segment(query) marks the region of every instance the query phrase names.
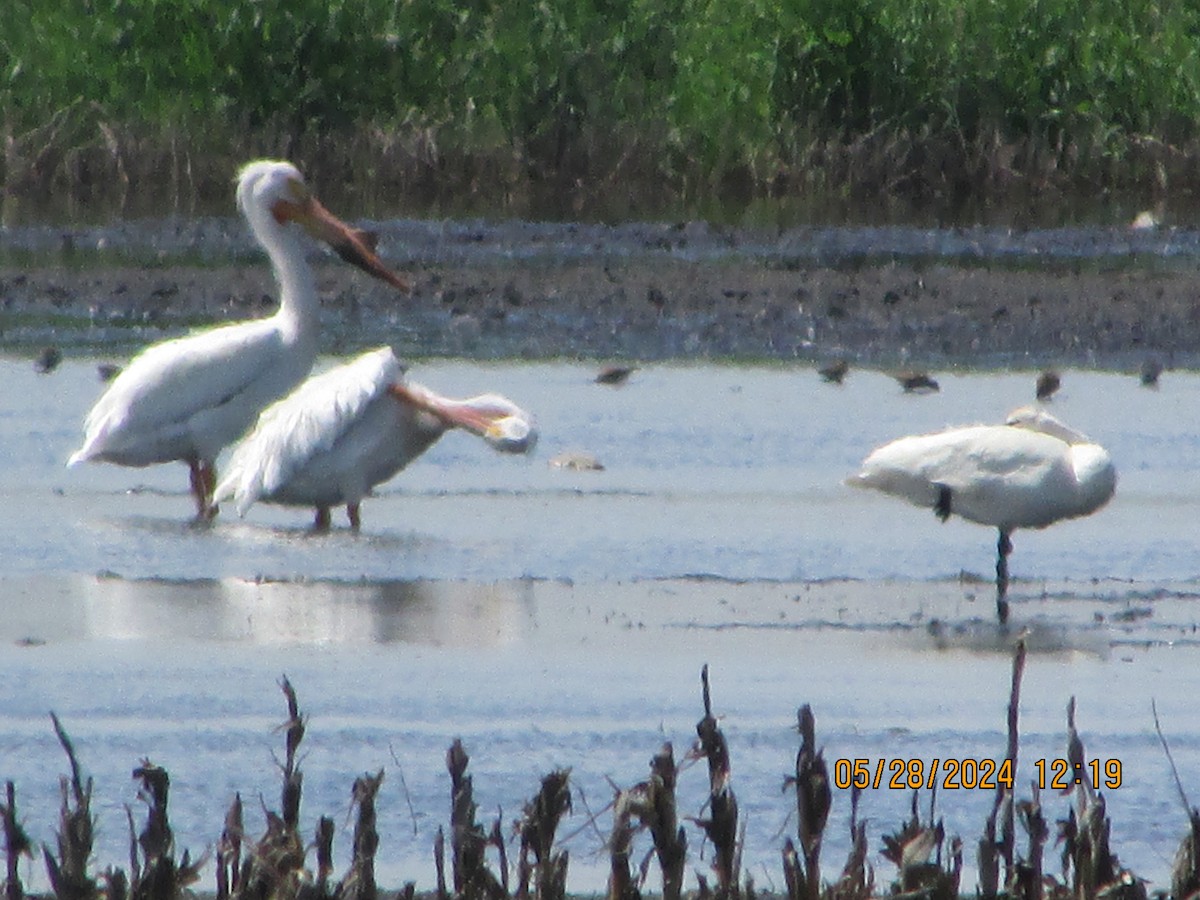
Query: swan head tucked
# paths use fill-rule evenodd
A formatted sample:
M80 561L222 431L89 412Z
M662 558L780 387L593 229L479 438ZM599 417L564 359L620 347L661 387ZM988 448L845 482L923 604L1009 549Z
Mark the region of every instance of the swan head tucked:
M1064 517L1088 514L1104 506L1114 495L1117 482L1117 473L1111 457L1107 450L1084 435L1066 425L1044 410L1033 406L1025 406L1011 412L1006 421L1007 425L1042 433L1068 444L1067 457L1074 477L1076 493L1073 499L1074 508L1063 513Z
M1088 444L1092 441L1085 435L1071 428L1043 409L1035 406L1024 406L1014 410L1007 416L1005 424L1012 427L1018 427L1048 435L1071 445Z
M411 286L408 280L390 271L374 253L375 239L373 235L347 225L323 207L313 195L299 169L290 162L273 160L256 160L245 165L239 172L237 182L237 204L258 239L273 254L278 246L291 244L288 229L290 223L298 224L311 236L328 244L344 260L401 290L409 291Z

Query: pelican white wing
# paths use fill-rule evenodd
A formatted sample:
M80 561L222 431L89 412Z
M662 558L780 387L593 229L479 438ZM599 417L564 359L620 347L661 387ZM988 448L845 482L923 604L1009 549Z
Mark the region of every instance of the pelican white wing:
M261 408L284 393L304 376L310 363L307 354L294 355L271 320L222 327L154 345L137 356L113 382L86 417L84 445L68 461L72 464L91 459L102 459L136 467L197 455L210 459L249 428Z
M388 347L361 355L352 362L311 378L286 397L263 411L252 433L235 449L227 468L227 474L215 491L215 500L234 498L240 515L259 499L271 496L285 487L295 474L315 458L331 449L363 415L367 407L403 375L404 368Z

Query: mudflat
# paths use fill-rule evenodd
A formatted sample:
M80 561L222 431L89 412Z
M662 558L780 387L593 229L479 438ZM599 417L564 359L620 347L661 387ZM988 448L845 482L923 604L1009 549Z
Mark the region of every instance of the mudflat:
M1182 229L1141 234L1122 229L1063 229L1038 232L803 229L771 232L696 224L616 226L409 222L379 224L381 252L390 265L411 273L416 285L410 297L399 296L326 257L315 257L329 352L388 342L406 356L455 355L477 358L764 359L819 361L840 355L859 365L937 364L987 367L1065 365L1134 370L1149 358L1184 367L1197 363L1200 285L1195 269L1197 236ZM7 229L0 284L6 344L136 345L185 327L268 314L278 294L265 258L237 220L207 219L82 229Z

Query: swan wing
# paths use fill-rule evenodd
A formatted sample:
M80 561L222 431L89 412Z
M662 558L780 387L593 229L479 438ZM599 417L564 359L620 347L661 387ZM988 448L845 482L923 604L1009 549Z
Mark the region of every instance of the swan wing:
M1073 478L1067 456L1067 444L1046 435L1007 426L976 426L902 438L880 447L867 457L860 472L849 480L850 485L875 489L924 507L933 508L943 488L951 489L953 512L973 521L999 526L1033 525L1047 516L1047 501L1055 502L1059 493L1069 488Z

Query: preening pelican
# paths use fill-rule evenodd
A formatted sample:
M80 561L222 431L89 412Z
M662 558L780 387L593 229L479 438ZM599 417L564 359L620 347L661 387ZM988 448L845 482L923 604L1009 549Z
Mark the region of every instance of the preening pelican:
M256 501L316 507L315 528L329 529L331 506L345 504L351 528L360 527L360 502L375 486L386 481L429 448L450 428L463 428L479 436L496 449L505 452L529 452L538 438L531 417L506 399L492 393L465 400L451 400L404 379L404 367L387 347L363 354L351 362L310 378L291 394L263 411L253 431L236 447L215 496L217 501L233 498L240 516Z
M1018 528L1044 528L1059 520L1089 515L1104 506L1114 493L1117 477L1109 452L1039 408L1023 407L1010 414L1005 425L981 425L948 429L935 433L901 438L877 448L864 461L861 472L847 481L849 485L876 489L933 510L944 522L951 514L999 529L997 573L997 613L1001 623L1007 622L1007 557L1012 552L1011 533Z
M142 351L113 381L86 418L84 443L67 464L96 460L137 467L178 460L188 463L198 519L209 519L217 512L212 503L216 456L250 427L261 410L306 378L317 354L318 299L301 229L330 245L345 260L402 290L410 290L407 280L389 271L374 253L370 236L351 228L327 211L313 196L300 173L290 162L254 161L243 167L238 175L237 202L254 235L269 255L280 290L280 307L274 315L263 319L228 325L154 345Z

